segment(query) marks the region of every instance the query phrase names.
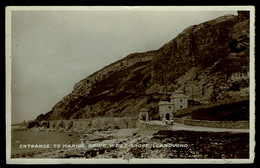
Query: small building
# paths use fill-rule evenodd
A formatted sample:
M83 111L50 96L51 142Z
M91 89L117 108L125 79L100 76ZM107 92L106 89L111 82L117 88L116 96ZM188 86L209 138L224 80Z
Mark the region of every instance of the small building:
M166 101L160 101L159 104L159 119L162 120L169 120L173 118L174 112L175 114L178 110L187 108L188 106L188 96L184 95L182 91L177 91L173 93L170 98L170 102Z
M141 109L139 113L139 120L144 121L149 121L149 114L147 109Z
M182 91L178 91L174 92L170 98L174 105L174 113L176 113L179 109L183 109L188 107L188 96L184 95Z
M163 119L164 118L168 120L173 117L174 108L174 104L172 102L164 101L160 101L159 104L159 120Z

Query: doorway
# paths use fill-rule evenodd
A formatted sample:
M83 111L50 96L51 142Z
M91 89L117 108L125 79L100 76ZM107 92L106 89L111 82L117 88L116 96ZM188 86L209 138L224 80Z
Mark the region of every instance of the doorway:
M168 113L166 113L166 120L170 120L170 114Z
M142 115L142 121L146 121L146 115Z

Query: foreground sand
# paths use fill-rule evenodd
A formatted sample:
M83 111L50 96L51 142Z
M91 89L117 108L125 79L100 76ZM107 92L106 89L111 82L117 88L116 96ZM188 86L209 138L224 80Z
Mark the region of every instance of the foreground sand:
M119 158L123 159L140 158L249 158L249 133L215 132L176 131L160 131L157 133L153 133L148 131L141 134L135 127L131 129L120 129L94 130L67 132L60 132L47 130L13 131L12 136L12 158ZM52 147L47 149L31 148L19 148L19 144L35 144L48 144ZM55 144L59 144L61 148L53 148ZM84 146L80 146L81 140L84 142Z

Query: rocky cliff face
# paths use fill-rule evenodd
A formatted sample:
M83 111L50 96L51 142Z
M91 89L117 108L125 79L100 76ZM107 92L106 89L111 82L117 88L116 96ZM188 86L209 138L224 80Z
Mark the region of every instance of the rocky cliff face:
M38 116L36 120L49 120L60 119L83 118L89 118L99 116L113 116L117 117L122 116L136 116L141 108L148 108L152 115L156 114L158 101L167 98L168 93L178 90L183 90L192 99L201 103L209 103L220 100L227 99L238 99L241 97L248 97L249 93L249 12L238 12L238 16L228 15L197 25L191 26L186 29L174 39L163 46L160 49L143 53L137 53L131 54L120 60L112 64L107 66L75 84L73 91L54 106L51 111L43 115Z

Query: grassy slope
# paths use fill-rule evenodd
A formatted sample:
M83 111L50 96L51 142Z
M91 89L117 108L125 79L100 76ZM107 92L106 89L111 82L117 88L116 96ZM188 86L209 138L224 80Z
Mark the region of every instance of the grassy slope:
M199 108L189 112L183 113L185 113L184 116L192 116L192 119L202 120L219 121L234 121L245 120L249 120L249 100L243 100L245 101L241 101L230 103L217 105L208 107L202 106ZM181 116L181 112L179 112L178 114L179 118Z

